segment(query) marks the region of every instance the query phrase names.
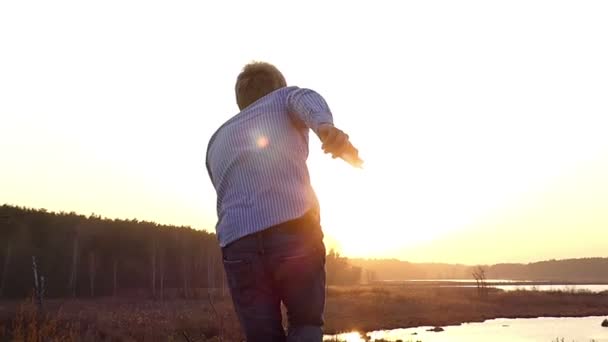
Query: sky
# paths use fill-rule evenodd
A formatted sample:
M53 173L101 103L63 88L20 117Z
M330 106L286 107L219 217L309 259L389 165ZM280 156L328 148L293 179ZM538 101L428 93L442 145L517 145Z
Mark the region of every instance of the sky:
M325 97L332 110L336 125L348 133L366 162L363 171L323 155L317 139L311 139L310 174L321 203L326 242L347 256L461 263L527 262L555 258L608 256L608 36L608 3L601 1L309 1L305 3L285 1L96 1L0 1L0 203L117 218L135 218L214 231L216 195L204 169L206 143L217 128L238 111L233 94L234 81L243 65L254 60L271 61L285 74L288 84L315 89Z

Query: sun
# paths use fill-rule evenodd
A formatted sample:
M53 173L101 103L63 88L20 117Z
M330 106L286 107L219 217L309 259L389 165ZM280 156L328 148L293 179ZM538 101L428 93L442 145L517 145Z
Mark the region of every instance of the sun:
M398 174L377 171L368 165L365 170L353 169L347 166L324 164L323 177L314 178L314 183L321 204L322 224L326 235L329 247L337 249L343 255L353 257L394 257L403 251L442 237L458 228L460 222L468 218L462 214L468 212L455 204L447 204L443 201L428 199L424 189L409 187L408 191L401 191L395 184L395 179L399 179ZM433 182L429 177L427 182Z
M393 214L387 212L387 205L378 200L380 195L376 180L372 182L367 180L366 170L355 170L348 168L343 168L343 174L338 177L324 177L316 182L317 193L321 204L322 224L328 243L328 247L337 249L341 254L354 257L374 257L387 256L400 248L423 238L421 231L414 231L417 235L413 239L406 226L400 227Z

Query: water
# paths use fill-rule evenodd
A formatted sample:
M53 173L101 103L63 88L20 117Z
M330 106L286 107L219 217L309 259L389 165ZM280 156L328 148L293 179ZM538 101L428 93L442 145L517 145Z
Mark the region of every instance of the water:
M602 284L568 285L555 285L497 285L492 287L500 289L507 291L522 290L551 291L586 291L598 293L604 291L608 291L608 285Z
M597 293L605 291L608 291L608 284L546 284L528 280L487 279L487 282L489 287L501 289L505 291L525 290L546 291L567 291L572 292L581 291L585 291ZM386 281L390 283L400 283L410 285L418 285L444 287L477 287L471 279L439 279L437 280L418 280L396 281ZM510 283L518 283L516 284L508 284Z
M608 342L608 328L601 327L601 322L606 317L558 318L542 317L544 318L518 319L494 319L479 323L469 323L458 326L447 326L443 332L427 332L432 327L423 327L375 331L368 334L372 342L376 339L383 339L391 341L401 340L405 342L411 341L434 342L552 342L559 338L559 342L563 338L565 342ZM338 340L349 342L361 342L365 340L357 333L337 335Z
M467 283L471 283L476 281L473 279L414 279L410 280L384 280L384 282L392 282L396 283L403 282L421 282L419 283L428 282L444 282ZM532 280L524 280L502 279L486 279L486 282L493 283L504 283L535 282Z
M500 289L506 291L526 290L531 291L557 291L576 292L581 291L599 293L599 292L608 291L608 285L600 284L583 284L585 285L577 284L542 284L540 285L488 285L489 287L494 288ZM476 285L437 285L440 287L476 287Z

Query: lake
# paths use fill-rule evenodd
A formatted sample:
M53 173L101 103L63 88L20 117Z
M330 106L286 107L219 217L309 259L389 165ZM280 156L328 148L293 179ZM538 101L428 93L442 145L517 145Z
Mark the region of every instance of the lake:
M558 285L553 284L549 285L493 285L492 287L500 289L507 291L522 290L552 291L560 291L558 290L567 291L588 291L597 293L605 291L608 291L608 285L602 284L573 284L575 285L568 284Z
M423 327L377 331L366 334L371 340L382 339L392 341L401 340L405 342L412 341L433 342L554 342L558 337L560 342L563 337L565 342L608 342L608 328L601 327L601 323L604 317L558 318L542 317L544 318L512 319L494 319L479 323L468 323L457 326L447 326L443 332L429 332L430 327ZM353 342L361 342L366 341L357 333L336 335L340 341ZM335 336L326 336L330 339Z
M487 283L489 287L496 288L506 291L525 290L548 291L586 291L598 293L599 292L608 291L608 284L587 284L557 283L542 282L538 281L522 280L492 279L488 279ZM393 284L401 284L409 286L423 286L446 287L476 287L475 282L470 279L433 279L431 280L413 280L391 281L383 281L384 283Z

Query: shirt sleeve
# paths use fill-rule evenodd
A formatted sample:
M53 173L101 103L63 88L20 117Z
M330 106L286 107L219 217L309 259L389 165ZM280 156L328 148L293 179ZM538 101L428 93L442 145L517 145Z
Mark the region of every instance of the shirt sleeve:
M322 124L333 124L333 117L328 105L322 96L316 92L310 89L300 88L296 88L288 94L287 99L288 109L291 116L302 122L316 133L318 133L317 129Z

